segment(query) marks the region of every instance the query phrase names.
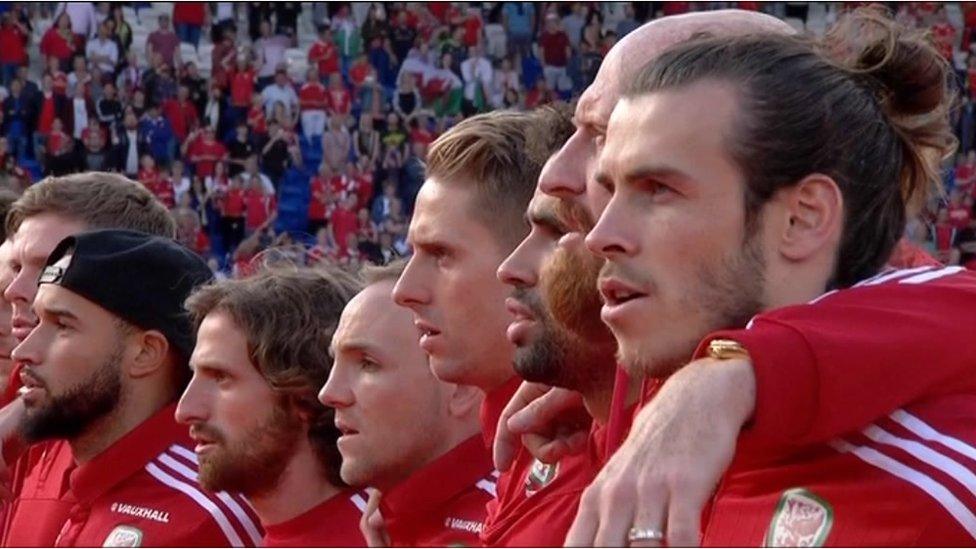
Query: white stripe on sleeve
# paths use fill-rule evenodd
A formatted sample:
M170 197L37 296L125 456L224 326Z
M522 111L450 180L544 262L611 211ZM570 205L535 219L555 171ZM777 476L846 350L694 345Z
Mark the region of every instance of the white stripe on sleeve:
M976 516L957 498L944 486L923 473L907 466L869 447L853 445L843 440L836 440L830 443L832 447L841 452L850 452L860 459L916 486L934 498L967 532L972 537L976 540Z
M160 469L156 464L151 462L146 465L146 471L162 483L183 493L192 499L212 516L232 547L243 547L244 543L231 525L226 516L218 507L197 488L177 479Z

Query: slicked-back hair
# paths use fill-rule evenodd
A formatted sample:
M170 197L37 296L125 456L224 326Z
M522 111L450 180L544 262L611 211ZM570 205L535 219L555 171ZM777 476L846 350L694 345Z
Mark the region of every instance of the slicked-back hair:
M527 228L523 221L524 213L533 194L542 168L547 159L562 146L572 133L573 127L567 108L544 107L528 113L506 110L487 113L468 118L452 128L432 143L426 161L427 177L448 185L473 185L476 193L471 213L495 234L506 248L513 248L527 235Z
M317 394L328 378L332 363L328 350L342 311L347 303L361 289L358 280L345 272L333 267L267 267L248 278L217 281L198 289L186 300L186 308L198 326L208 314L217 312L226 313L244 334L251 362L290 409L303 412L309 423L308 436L329 481L338 486L343 486L339 473L341 461L336 442L340 434L334 424L334 411L318 401Z
M162 237L176 238L176 223L169 211L151 192L142 185L119 174L104 172L85 172L85 173L48 177L30 187L14 202L5 218L5 227L7 234L14 234L25 219L38 215L51 213L82 221L91 229L102 229L113 228L134 230Z
M940 161L955 149L948 116L953 97L948 63L920 33L900 26L876 8L862 8L844 16L822 41L773 33L692 40L671 48L645 66L623 96L627 98L685 87L706 80L732 84L737 92L740 108L728 139L728 150L744 174L747 235L757 228L762 206L780 189L792 187L811 174L826 174L836 182L844 199L844 227L830 287L846 287L876 273L887 261L903 233L908 213L927 201L940 185Z

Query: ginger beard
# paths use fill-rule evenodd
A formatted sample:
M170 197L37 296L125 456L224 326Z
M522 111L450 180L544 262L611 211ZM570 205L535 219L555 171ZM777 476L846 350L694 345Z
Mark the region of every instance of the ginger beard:
M518 287L512 295L531 309L542 328L535 339L517 348L514 361L517 373L524 379L579 391L585 391L607 381L608 364L613 362L614 339L600 319L600 308L602 304L597 291L597 278L601 261L585 252L574 252L558 247L540 273L539 285L534 288Z
M122 397L122 388L120 366L122 358L122 348L120 344L115 346L115 350L87 379L59 395L51 395L48 383L29 366L23 367L26 373L39 381L48 392L47 403L25 403L26 412L19 428L26 441L31 443L52 439L72 439L80 435L93 423L111 413L118 405Z
M217 449L208 455L199 458L199 482L206 490L239 492L251 497L269 492L275 488L297 446L300 436L304 436L303 424L296 414L288 410L283 401L276 404L265 419L233 441L227 434L213 426L203 423L191 426L191 435L201 435L215 442Z

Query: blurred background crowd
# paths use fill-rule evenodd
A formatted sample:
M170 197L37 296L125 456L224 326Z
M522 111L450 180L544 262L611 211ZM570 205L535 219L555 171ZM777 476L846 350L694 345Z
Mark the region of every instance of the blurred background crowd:
M35 3L0 2L0 185L19 191L47 176L90 170L118 171L140 181L174 212L181 242L206 258L220 277L244 274L257 254L305 264L328 261L356 269L365 262L381 264L410 251L405 238L414 199L424 178L423 164L429 143L463 117L499 108L530 109L550 102L573 102L594 77L607 50L647 19L691 11L732 7L762 10L783 18L799 30L819 34L853 3L753 2L398 2L244 3L222 2ZM906 2L891 5L900 21L927 31L955 68L961 94L955 120L960 152L944 166L945 195L906 227L907 236L944 262L976 266L976 3Z

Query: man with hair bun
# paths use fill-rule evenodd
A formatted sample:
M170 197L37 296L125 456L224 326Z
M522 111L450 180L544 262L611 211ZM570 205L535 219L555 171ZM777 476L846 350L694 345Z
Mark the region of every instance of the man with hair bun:
M343 308L359 288L358 282L340 270L293 268L268 268L245 279L220 281L198 289L187 299L187 309L197 325L197 344L189 361L193 376L176 407L176 420L189 426L189 435L196 442L195 453L201 486L211 491L237 491L246 496L260 519L265 532L262 547L321 546L365 546L365 541L358 526L367 497L347 487L340 477L340 457L336 444L341 433L334 424L334 412L317 401L317 393L328 377L332 361L327 351Z
M680 396L667 387L690 368L707 368L722 376L722 362L749 360L753 338L769 332L793 331L778 350L778 366L803 376L789 354L808 348L818 351L819 338L830 337L849 306L867 298L877 309L876 319L895 316L886 309L885 295L909 291L948 300L932 304L926 315L959 310L947 301L969 303L968 317L953 320L973 326L976 276L959 268L935 266L896 270L883 268L901 236L910 205L923 202L938 180L938 159L952 150L946 63L930 45L874 12L855 12L820 44L777 35L698 39L672 48L642 70L612 113L595 178L612 196L587 239L588 248L606 260L599 283L605 304L601 315L617 338L622 364L633 374L653 378L672 377L651 402L666 404ZM848 400L827 422L853 423L829 442L794 432L791 444L771 445L746 433L737 441L725 431L707 430L698 434L736 452L717 456L719 469L732 462L713 500L712 487L685 469L684 493L678 494L649 468L676 469L669 462L642 463L641 451L671 439L681 417L640 425L651 405L638 415L638 427L583 497L580 513L567 541L569 545L693 545L700 541L712 545L968 545L976 538L976 518L971 504L976 436L976 397L971 381L934 398L904 406L879 419L872 404ZM754 411L733 398L724 402L729 423L744 424ZM816 407L816 389L796 392L794 406ZM883 390L887 363L875 363L876 387ZM872 363L871 347L861 343L859 359ZM866 321L853 329L870 333L881 328ZM906 334L902 353L919 353ZM688 356L705 357L685 367ZM792 327L801 318L804 331Z

